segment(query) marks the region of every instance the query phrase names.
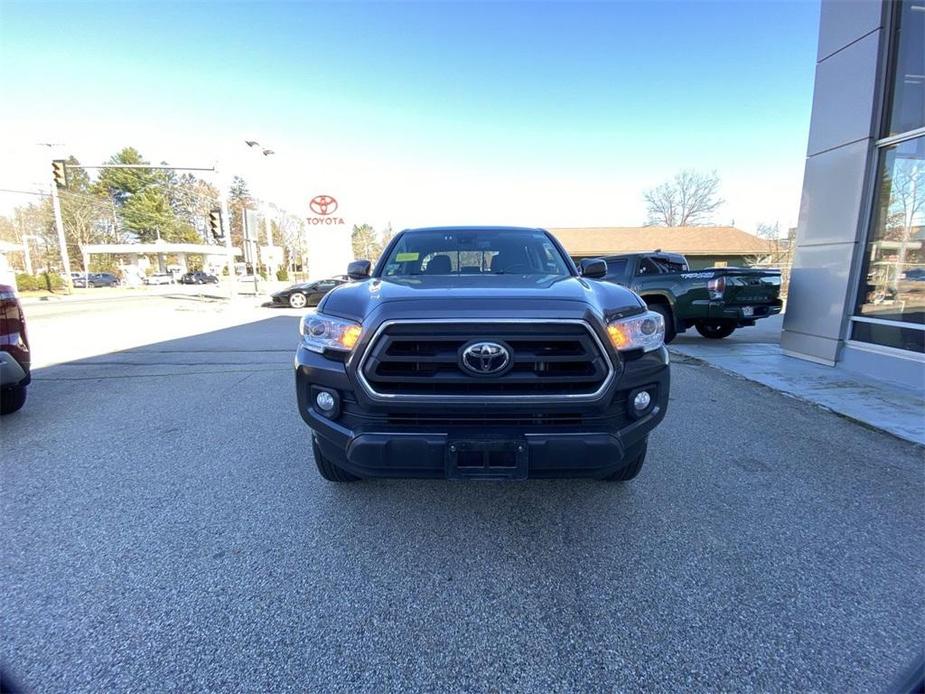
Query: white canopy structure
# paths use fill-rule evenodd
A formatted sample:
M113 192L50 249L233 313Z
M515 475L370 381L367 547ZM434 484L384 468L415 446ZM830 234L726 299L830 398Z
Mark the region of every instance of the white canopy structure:
M185 270L187 266L186 259L188 255L199 255L204 256L204 265L209 265L208 259L219 259L222 264L227 262L229 251L234 258L242 255L240 249L233 247L229 249L226 246L188 243L172 243L164 241L159 241L151 243L93 244L89 244L81 246L84 263L84 267L89 267L90 256L96 254L109 254L127 256L131 265L137 264L139 256L158 255L176 255L178 264Z

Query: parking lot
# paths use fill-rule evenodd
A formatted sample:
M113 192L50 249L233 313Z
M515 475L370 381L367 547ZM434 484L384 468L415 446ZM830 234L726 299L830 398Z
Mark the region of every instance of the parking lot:
M509 482L380 481L338 486L322 482L312 464L308 430L296 412L291 360L297 337L297 312L164 297L59 309L27 308L38 365L25 409L2 420L2 664L23 686L38 691L215 689L380 691L402 689L501 691L628 690L883 690L921 647L925 610L922 558L922 449L679 355L673 364L671 405L664 424L654 433L641 477L624 486L589 481Z

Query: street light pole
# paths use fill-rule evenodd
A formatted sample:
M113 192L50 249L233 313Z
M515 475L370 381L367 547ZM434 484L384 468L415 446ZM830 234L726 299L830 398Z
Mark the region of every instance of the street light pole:
M50 188L56 229L64 273L65 292L70 295L73 291L73 285L70 268L70 264L58 194L57 183L54 179L54 174ZM64 145L60 143L43 142L36 145L54 149ZM52 166L53 172L56 166L53 162Z
M231 222L227 195L224 191L220 191L220 203L222 219L222 231L224 235L226 254L226 265L230 282L229 297L233 300L236 296L236 284L237 280L232 247L231 230Z
M272 223L269 210L269 203L264 199L260 201L261 209L264 218L268 252L273 253L274 244L272 230ZM245 140L245 144L250 148L255 148L266 158L274 155L275 151L262 145L257 140ZM264 264L267 270L269 276L271 267L268 258L266 258ZM255 229L255 245L257 245L256 240L259 239L259 233Z
M230 208L228 202L228 189L230 182L217 162L212 169L216 175L214 180L217 185L219 194L219 204L221 211L222 232L224 237L226 256L226 265L229 282L229 300L234 301L237 296L237 278L232 244Z
M70 263L63 223L57 187L56 183L53 181L50 186L53 208L55 223L63 268L66 293L70 295L73 291Z

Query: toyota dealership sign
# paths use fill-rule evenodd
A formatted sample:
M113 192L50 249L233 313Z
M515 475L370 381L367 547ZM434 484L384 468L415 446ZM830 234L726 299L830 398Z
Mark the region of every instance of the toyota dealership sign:
M333 216L338 208L338 202L333 196L325 194L317 195L310 200L309 208L315 215L308 217L308 223L315 225L321 224L332 225L339 224L341 225L345 223L343 218L338 216Z
M325 225L324 230L309 231L307 235L309 279L316 280L341 275L346 271L347 264L353 259L350 228L344 218L337 213L340 206L338 201L334 196L327 194L317 194L308 201L309 214L305 219L310 226Z

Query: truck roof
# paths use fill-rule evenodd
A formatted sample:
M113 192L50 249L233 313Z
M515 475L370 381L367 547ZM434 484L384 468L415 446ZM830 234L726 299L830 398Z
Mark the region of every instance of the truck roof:
M682 261L686 261L685 256L682 254L670 252L666 252L659 250L645 252L644 251L629 253L622 253L605 256L603 256L604 260L632 257L639 257L643 256L648 257L656 257Z
M539 228L512 226L498 226L478 225L464 226L460 225L458 226L441 226L410 228L404 229L403 232L443 232L452 233L466 231L493 231L502 232L519 231L544 232L549 233L545 229Z

